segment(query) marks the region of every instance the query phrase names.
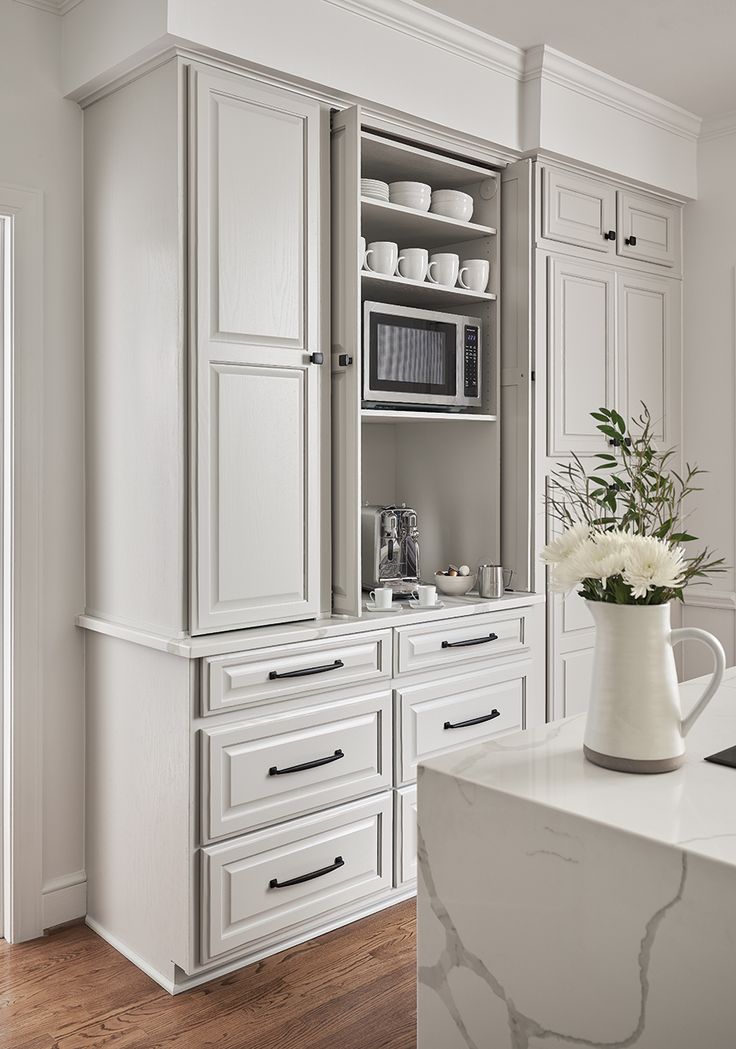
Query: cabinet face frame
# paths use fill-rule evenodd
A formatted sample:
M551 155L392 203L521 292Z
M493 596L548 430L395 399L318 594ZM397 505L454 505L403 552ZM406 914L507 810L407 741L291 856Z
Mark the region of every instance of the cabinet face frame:
M323 117L320 104L235 74L194 66L189 69L189 147L190 309L192 400L190 439L192 457L191 630L193 634L313 617L321 610L321 573L330 569L321 563L327 522L323 521L326 443L321 422L322 406L328 397L326 370L310 363L310 354L324 351L320 289L326 257L322 242ZM272 133L285 154L302 165L290 229L298 228L301 238L291 289L298 288L285 315L278 315L281 296L255 290L263 309L253 316L259 331L238 330L237 314L248 320L248 299L239 300L246 270L260 278L252 256L239 257L235 240L226 262L232 269L223 275L217 270L222 261L216 208L229 199L233 207L251 211L246 195L241 198L233 171L220 171L217 160L229 143L218 122L221 113L232 119L254 120L265 137ZM274 454L270 463L247 429L247 418L269 395L287 423L298 431L298 442L284 437L281 461ZM261 546L261 564L274 564L273 585L263 566L251 581L246 566L248 550ZM290 471L300 493L287 503L279 470ZM247 443L251 462L244 468L236 452L242 438ZM243 150L235 127L230 126L230 148ZM232 593L221 592L224 580L237 580ZM222 332L220 320L223 308L229 318ZM279 550L288 551L289 563L278 558ZM228 431L220 448L220 429L225 425ZM262 221L270 221L267 208ZM261 237L268 244L268 230Z

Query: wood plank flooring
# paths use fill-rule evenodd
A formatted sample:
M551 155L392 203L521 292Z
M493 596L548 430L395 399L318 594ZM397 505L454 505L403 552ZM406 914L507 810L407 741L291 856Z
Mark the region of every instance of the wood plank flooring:
M415 1049L415 904L412 900L173 998L83 925L59 930L42 939L11 947L0 939L0 1049L206 1049Z

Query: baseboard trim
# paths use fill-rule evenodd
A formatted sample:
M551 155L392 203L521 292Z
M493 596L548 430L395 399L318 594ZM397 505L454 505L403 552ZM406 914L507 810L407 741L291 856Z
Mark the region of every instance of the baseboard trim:
M86 875L84 871L79 871L46 883L42 891L42 919L43 929L47 930L79 919L83 919L86 912L86 892L87 888Z
M177 994L177 988L173 980L157 970L133 951L125 944L94 919L87 915L84 922L89 928L170 994Z

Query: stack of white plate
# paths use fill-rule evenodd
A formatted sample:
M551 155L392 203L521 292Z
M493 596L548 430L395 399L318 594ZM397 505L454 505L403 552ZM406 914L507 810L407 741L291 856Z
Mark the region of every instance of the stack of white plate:
M387 183L380 180L361 178L361 195L374 199L389 202L389 187Z

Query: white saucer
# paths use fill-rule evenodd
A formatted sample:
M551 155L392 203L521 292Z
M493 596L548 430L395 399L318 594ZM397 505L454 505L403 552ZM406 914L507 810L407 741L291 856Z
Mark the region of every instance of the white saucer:
M375 603L371 601L366 601L364 606L367 611L377 613L391 614L392 613L398 613L402 611L401 607L394 604L387 608L382 608L376 607Z
M409 605L413 608L421 609L425 610L440 609L445 607L444 602L438 600L432 605L420 605L419 601L415 599L409 599Z

